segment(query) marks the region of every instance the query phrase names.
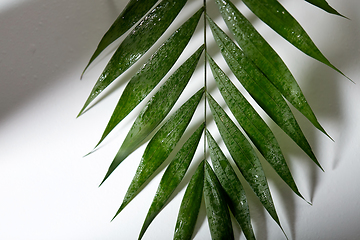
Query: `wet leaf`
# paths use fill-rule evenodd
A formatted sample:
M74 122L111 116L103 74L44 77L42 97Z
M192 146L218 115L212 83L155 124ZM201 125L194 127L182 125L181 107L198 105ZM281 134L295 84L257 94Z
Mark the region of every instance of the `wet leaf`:
M279 175L297 195L303 198L298 189L288 167L279 145L274 135L268 126L251 105L219 67L209 55L208 60L215 80L220 91L227 105L243 129L259 151L275 170Z
M198 166L189 183L187 187L181 203L174 234L174 240L190 240L193 234L199 211L202 199L203 192L204 178L204 160Z
M306 54L319 61L327 65L335 70L344 76L344 74L328 61L328 60L319 50L305 31L292 15L276 0L243 0L247 7L264 22L280 35L300 50Z
M283 61L252 25L229 0L215 0L222 16L238 44L235 44L206 14L202 25L204 44L175 71L152 97L140 112L116 155L100 185L104 182L120 163L149 138L148 143L134 178L115 217L121 212L165 163L176 146L180 149L166 169L142 227L139 238L140 240L153 220L167 203L185 175L197 148L203 131L208 123L210 115L206 107L208 102L214 120L226 147L240 172L262 204L284 233L274 206L267 180L259 159L255 152L256 148L294 192L301 197L275 136L265 122L246 99L207 53L207 48L211 48L206 29L209 22L215 41L231 71L255 101L282 130L321 168L309 144L289 107L288 102L303 114L319 130L327 134L316 118L292 74ZM93 100L116 79L142 57L155 43L162 44L151 56L131 79L122 79L127 85L96 148L119 122L123 120L162 80L168 73L184 50L194 33L203 12L210 13L210 5L203 1L203 6L195 13L196 9L191 9L193 16L179 28L166 40L158 41L172 23L188 1L184 0L131 0L100 42L84 71L105 48L120 36L129 31L98 79L78 116L82 114ZM191 178L182 201L174 234L174 239L191 239L193 234L203 195L212 239L234 239L229 207L248 239L256 239L251 225L249 208L244 190L231 162L226 157L207 129L204 141L204 158ZM308 55L329 66L344 75L326 59L305 31L277 0L243 0L250 10L264 22L293 45ZM171 115L167 117L184 90L196 68L204 48L206 55L204 62L204 87L195 94ZM228 107L242 129L237 126L207 91L209 82L207 69L209 63L218 88ZM192 126L191 119L202 98L205 103L203 123L181 147L180 142L186 130ZM342 16L324 0L305 0L310 3L330 13ZM214 170L206 160L208 152L211 158Z
M204 90L201 89L179 108L159 130L149 142L142 157L141 161L133 179L124 198L123 202L115 216L119 214L132 199L138 194L145 183L168 157L173 150L185 131L194 113L203 94Z
M108 170L100 186L122 161L131 153L138 148L144 139L157 127L170 111L186 86L196 68L198 61L205 46L201 46L198 50L179 67L176 72L174 72L159 90L149 101L140 113L130 130Z
M256 30L253 26L239 11L230 1L226 0L216 0L223 18L239 45L247 57L251 59L256 65L274 85L286 99L306 117L310 120L313 125L325 134L327 134L316 118L295 79L283 61L266 41Z
M240 48L238 48L234 42L209 18L208 18L214 37L221 51L221 52L229 67L236 77L259 105L274 121L284 132L288 134L301 149L322 169L313 152L310 146L285 100L280 93L266 77L255 65L252 61L247 58Z
M121 97L118 102L107 126L100 140L96 146L98 146L117 124L127 116L155 87L171 68L179 57L188 43L195 30L203 10L202 8L179 28L172 35L150 58L136 74L131 79L124 90Z
M161 210L183 178L192 160L203 132L204 126L204 122L192 135L182 147L175 157L169 165L166 170L161 180L153 201L151 205L141 230L139 237L141 239L146 230L153 220L158 214Z
M204 196L208 222L211 234L212 240L229 240L234 239L234 235L229 211L226 202L223 190L216 176L210 166L206 161L205 164L204 191Z
M278 216L276 212L266 178L260 162L254 150L246 138L231 120L225 112L211 96L208 92L206 95L210 106L211 111L218 129L223 140L232 157L243 176L268 212L280 227L282 229Z
M96 57L108 46L127 31L137 22L153 7L157 0L130 0L124 9L102 38L98 46L84 70L83 74Z
M206 134L208 142L209 150L211 158L215 173L222 187L226 193L229 207L242 229L247 240L255 240L255 236L251 224L249 207L244 189L234 170L216 142L208 131L206 129Z
M156 42L169 26L178 14L185 4L187 0L181 0L177 1L173 0L163 0L147 15L123 41L112 57L97 81L84 105L79 114L80 116L88 105L111 83L145 54L155 42Z

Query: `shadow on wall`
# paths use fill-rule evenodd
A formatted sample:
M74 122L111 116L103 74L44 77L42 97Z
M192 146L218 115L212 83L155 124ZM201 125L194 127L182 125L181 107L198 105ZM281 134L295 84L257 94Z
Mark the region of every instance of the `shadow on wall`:
M102 36L104 29L108 29L119 13L125 7L126 1L116 1L112 0L98 1L76 0L33 0L13 5L0 12L0 70L1 74L0 87L0 121L12 112L28 101L31 97L36 95L53 85L56 79L60 79L59 76L67 73L77 65L82 64L84 68L87 62ZM79 72L79 78L72 81L79 81L81 72Z
M321 124L327 123L328 125L338 126L339 132L346 128L346 124L345 120L350 117L345 116L343 108L344 104L341 90L343 86L355 85L343 76L330 68L314 60L309 60L304 71L306 71L302 78L298 80L307 99L314 112ZM329 41L324 40L316 43L327 58L338 68L346 74L348 70L356 69L356 64L358 57L358 42L360 41L358 33L358 12L349 5L345 5L344 13L354 20L345 20L336 16L332 16L333 20L327 29L341 29L341 36L334 33L335 37ZM277 136L281 147L287 160L294 156L300 156L304 161L306 174L308 178L309 185L308 189L299 189L305 196L309 196L311 202L315 202L316 191L319 184L321 174L325 174L336 167L340 160L342 142L346 136L335 134L337 133L328 132L335 141L335 143L325 137L320 139L330 142L334 149L330 151L335 155L330 159L324 159L317 155L319 162L326 169L324 173L303 153L301 149L286 136L277 127ZM294 114L298 121L315 154L319 152L318 145L318 141L319 131L312 126L310 122L297 111L293 110ZM296 196L289 190L282 189L280 192L283 198L287 216L291 231L292 238L295 239L296 235L296 230L295 225L297 214L295 210L294 199ZM278 177L273 175L268 177L276 182L276 186L287 188ZM356 76L348 75L354 82L358 83ZM288 163L291 169L291 159ZM274 129L274 122L270 128ZM326 131L326 125L323 125Z

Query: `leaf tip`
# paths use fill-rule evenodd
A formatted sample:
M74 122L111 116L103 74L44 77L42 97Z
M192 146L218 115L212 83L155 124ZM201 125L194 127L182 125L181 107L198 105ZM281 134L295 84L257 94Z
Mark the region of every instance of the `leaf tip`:
M80 81L83 77L83 76L85 73L91 62L91 59L84 69L80 77Z
M76 118L79 118L84 112L84 108L82 108L78 114Z
M121 210L119 208L119 210L114 216L111 220L110 222L111 222L117 217Z
M98 187L102 187L101 186L105 181L108 177L109 175L109 174L108 172L102 181L99 185Z
M335 140L323 129L320 125L320 128L318 128L321 132L325 134L331 141L335 142Z
M311 206L312 206L312 203L304 198L303 196L300 196L305 202Z

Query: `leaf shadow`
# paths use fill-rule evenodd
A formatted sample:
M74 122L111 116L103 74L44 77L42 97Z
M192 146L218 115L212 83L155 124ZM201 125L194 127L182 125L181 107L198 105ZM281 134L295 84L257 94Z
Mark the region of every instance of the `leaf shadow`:
M13 5L0 13L0 33L2 37L0 43L0 70L2 74L0 93L0 120L20 109L35 97L44 92L48 92L60 81L73 79L63 79L63 76L69 73L81 63L85 66L86 56L90 56L92 48L102 33L93 29L102 28L112 22L118 16L113 13L102 15L107 9L98 2L91 2L84 0L71 0L58 1L32 0ZM119 1L111 9L121 9L125 6L125 2ZM85 4L87 8L80 8Z
M304 68L307 72L297 79L307 100L321 124L322 122L339 127L344 126L344 113L342 109L341 98L339 90L342 84L353 84L334 70L314 60L310 59ZM318 186L320 182L320 174L326 174L329 169L330 163L317 154L323 151L321 141L329 141L335 148L337 141L336 137L334 143L317 129L303 116L296 109L291 106L294 114L298 122L320 163L326 171L323 173L284 132L270 120L269 125L274 132L279 142L290 169L294 169L295 165L302 165L306 172L302 174L307 176L308 191L309 201L314 203ZM292 239L296 239L296 229L295 225L296 217L296 206L294 200L294 194L289 191L280 190L284 202L286 213L292 234ZM334 47L342 44L340 41L331 44L321 43L322 49L328 59L332 62L339 59L346 59L345 55L350 55ZM350 60L346 61L337 61L334 65L341 70L345 69ZM340 160L336 150L335 154L332 158L332 169L336 168ZM275 186L282 186L276 182ZM296 158L297 163L292 161ZM270 177L274 180L276 177ZM330 136L333 134L328 132Z

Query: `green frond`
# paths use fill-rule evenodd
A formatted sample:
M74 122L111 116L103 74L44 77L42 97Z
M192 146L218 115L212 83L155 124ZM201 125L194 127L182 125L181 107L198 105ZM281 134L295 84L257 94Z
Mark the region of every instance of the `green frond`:
M160 124L170 111L183 91L190 79L196 67L204 47L202 45L193 55L174 72L159 90L149 101L139 114L121 146L107 172L105 177L100 185L104 182L120 163L130 154L139 147L144 139Z
M211 135L209 131L206 131L206 134L208 142L211 159L214 169L214 171L220 183L226 194L226 199L229 206L235 218L241 227L247 239L251 240L255 239L255 235L251 223L249 206L244 189L233 168L216 142Z
M133 29L122 42L112 57L97 81L84 105L79 114L80 116L89 104L106 88L118 77L142 57L160 37L170 25L188 0L175 1L167 0L163 0Z
M187 45L190 39L193 34L203 11L202 8L194 14L194 15L172 34L149 59L142 67L129 81L120 98L99 142L98 141L97 147L114 128L119 123L149 94L173 66Z
M130 79L122 93L96 148L123 119L149 95L150 100L139 113L107 171L101 185L127 157L145 143L146 147L134 177L114 218L130 203L154 176L163 165L167 165L139 235L140 240L152 222L165 206L186 175L190 166L196 162L197 167L188 184L181 203L174 233L174 240L192 239L203 198L212 239L234 239L231 212L248 240L256 238L251 221L250 202L239 178L243 178L287 238L279 219L264 170L259 158L261 154L293 192L303 199L288 166L279 143L272 130L250 102L225 73L232 73L257 104L306 154L316 165L322 168L290 108L289 103L311 122L314 127L329 136L319 122L287 65L254 26L230 0L213 0L228 29L221 29L213 20L205 0L200 8L194 9L192 16L180 22L178 15L187 15L182 10L186 4L192 4L185 0L131 0L102 38L85 68L83 74L100 53L123 34L124 38L100 75L78 116L82 115L93 101L118 78L125 82L123 74L151 49L151 55ZM295 18L276 0L243 0L244 4L262 21L277 33L305 54L321 62L346 77L340 70L330 63ZM203 86L184 103L174 109L176 103L184 92L190 91L187 87L190 81L200 81L191 77L200 67L204 72ZM227 65L226 71L221 69L207 51L208 41L214 43ZM231 158L227 156L208 130L209 121L213 120ZM200 26L204 37L203 43L193 54L186 50ZM304 0L329 13L344 17L324 0ZM212 96L207 86L211 81L215 87L215 91L219 91L225 103L225 107L221 107ZM204 108L203 121L194 128L193 117L200 107ZM202 138L205 143L202 160L195 157ZM168 38L162 37L169 28L176 29ZM208 38L206 32L207 25L211 30L213 38ZM205 72L208 64L213 75ZM239 177L233 167L234 163L240 172ZM170 156L175 151L173 159L169 161ZM156 41L160 46L154 50ZM209 105L211 112L205 111ZM181 141L186 135L187 141ZM199 23L203 16L203 24ZM211 159L212 167L207 159ZM171 75L163 80L167 74Z
M157 0L130 0L126 7L124 9L102 38L96 49L89 62L85 68L82 74L83 75L86 70L89 66L105 48L109 46L113 42L120 37L127 31L137 22L153 7Z
M204 196L207 215L210 230L212 239L225 239L232 240L234 239L234 235L229 212L228 206L227 206L224 192L217 178L210 165L205 160L204 192Z

